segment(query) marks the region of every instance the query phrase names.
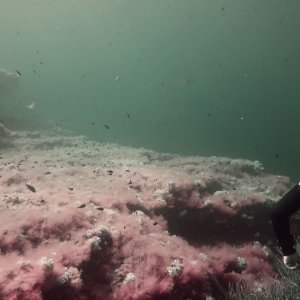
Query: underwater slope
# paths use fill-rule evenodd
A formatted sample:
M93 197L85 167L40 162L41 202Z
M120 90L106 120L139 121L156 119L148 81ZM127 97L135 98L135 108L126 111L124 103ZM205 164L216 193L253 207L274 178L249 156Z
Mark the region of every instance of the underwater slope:
M1 200L0 205L0 299L11 299L188 299L225 298L229 284L244 281L253 289L278 281L273 265L272 241L273 235L269 222L270 209L274 200L280 197L292 184L287 177L267 175L259 162L218 157L184 157L109 144L101 144L90 141L81 136L66 136L43 132L11 132L8 147L3 146L0 153Z

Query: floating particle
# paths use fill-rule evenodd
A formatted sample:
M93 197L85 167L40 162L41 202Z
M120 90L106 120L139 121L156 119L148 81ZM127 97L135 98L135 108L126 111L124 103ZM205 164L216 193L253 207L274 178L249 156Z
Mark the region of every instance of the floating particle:
M105 125L103 126L107 129L109 129L111 128L107 125Z
M116 75L115 78L116 81L120 80L121 76L120 75Z

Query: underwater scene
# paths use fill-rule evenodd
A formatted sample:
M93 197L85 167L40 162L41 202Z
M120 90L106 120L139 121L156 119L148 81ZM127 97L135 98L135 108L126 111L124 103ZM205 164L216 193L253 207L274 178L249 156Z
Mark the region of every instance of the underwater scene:
M300 1L178 0L0 0L0 300L167 300L300 299L300 259L296 268L287 268L286 251L279 247L275 222L284 220L274 215L274 206L292 190L296 191L299 180L300 142L298 130L300 111L300 34ZM286 226L295 240L295 254L299 246L300 218L294 215ZM300 191L293 195L300 200Z

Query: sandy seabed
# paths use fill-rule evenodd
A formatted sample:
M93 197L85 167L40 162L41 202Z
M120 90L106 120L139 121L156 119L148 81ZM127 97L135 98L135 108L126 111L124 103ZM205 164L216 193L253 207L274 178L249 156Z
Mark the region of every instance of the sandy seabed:
M278 277L274 268L274 238L269 220L271 206L292 184L288 177L266 174L260 162L220 157L185 157L142 149L124 147L114 144L102 144L91 141L82 136L65 136L47 132L12 132L11 136L0 140L0 181L1 185L0 202L0 299L65 299L123 300L132 299L224 299L229 286L242 281L254 289L276 282Z

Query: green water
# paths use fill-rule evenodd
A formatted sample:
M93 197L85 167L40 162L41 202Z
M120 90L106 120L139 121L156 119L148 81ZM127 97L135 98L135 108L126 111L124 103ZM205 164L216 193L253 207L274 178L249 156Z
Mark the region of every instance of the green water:
M207 0L62 0L0 0L0 68L20 71L22 75L17 92L0 96L0 118L11 128L37 128L47 121L55 122L66 128L100 141L109 141L167 152L197 155L218 155L262 160L267 171L299 178L300 140L298 132L300 83L300 0L254 0L250 1L232 0L221 1ZM36 101L36 109L32 112L24 106Z

